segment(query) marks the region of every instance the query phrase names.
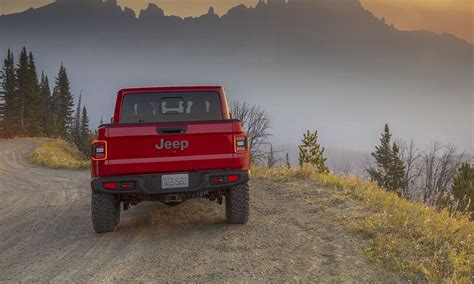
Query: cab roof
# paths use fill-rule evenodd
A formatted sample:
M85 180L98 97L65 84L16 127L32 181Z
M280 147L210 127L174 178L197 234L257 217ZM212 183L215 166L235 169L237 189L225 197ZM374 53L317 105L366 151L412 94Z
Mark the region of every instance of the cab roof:
M225 89L221 86L215 86L217 85L210 86L206 86L202 85L204 86L170 86L150 87L128 88L121 89L118 93L123 95L124 94L142 93L155 92L169 92L173 91L177 92L182 91L186 92L193 91L212 91L221 92Z

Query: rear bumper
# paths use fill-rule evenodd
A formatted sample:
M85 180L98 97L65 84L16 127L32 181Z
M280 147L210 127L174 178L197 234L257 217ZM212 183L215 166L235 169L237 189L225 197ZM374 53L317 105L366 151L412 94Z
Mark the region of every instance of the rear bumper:
M101 178L96 178L91 181L91 187L94 192L107 194L128 195L144 194L145 195L162 195L173 194L192 193L229 188L245 183L249 181L249 170L224 170L222 171L190 172L164 173L142 175L124 176L120 176ZM170 174L189 174L189 187L168 189L161 187L161 176ZM223 177L224 182L217 184L210 182L213 177ZM126 183L134 183L134 189L122 189L120 185ZM234 182L228 182L226 177L230 175L238 175L239 179ZM107 189L104 187L104 183L113 183L116 185L116 189Z

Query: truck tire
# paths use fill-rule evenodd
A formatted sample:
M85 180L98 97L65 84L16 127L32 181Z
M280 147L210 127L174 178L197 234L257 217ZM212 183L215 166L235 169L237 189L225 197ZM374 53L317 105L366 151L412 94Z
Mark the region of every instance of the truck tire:
M102 233L113 232L120 221L120 202L112 195L107 194L103 194L92 192L92 200L91 205L92 217L92 221L93 227L96 233Z
M249 187L248 183L236 186L228 190L226 197L226 214L227 222L233 224L244 224L248 222L249 216Z

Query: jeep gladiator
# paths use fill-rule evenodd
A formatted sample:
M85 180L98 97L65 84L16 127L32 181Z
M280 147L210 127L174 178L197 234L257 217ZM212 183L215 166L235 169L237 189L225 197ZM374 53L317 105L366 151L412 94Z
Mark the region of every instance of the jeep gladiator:
M91 202L92 222L95 232L102 233L114 231L120 220L120 212L142 201L159 201L171 206L177 205L191 198L205 198L222 204L225 198L226 219L230 224L245 224L249 219L249 174L250 158L248 141L241 122L231 118L224 90L221 86L189 86L185 87L164 87L123 89L118 92L112 123L99 126L97 138L92 144L91 175L92 198Z

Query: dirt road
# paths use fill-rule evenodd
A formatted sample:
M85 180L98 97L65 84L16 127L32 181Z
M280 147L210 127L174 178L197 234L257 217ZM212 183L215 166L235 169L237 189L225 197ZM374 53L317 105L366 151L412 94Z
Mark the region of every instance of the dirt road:
M116 232L103 235L95 234L91 226L89 175L87 171L50 170L30 165L25 156L39 143L31 140L0 140L0 280L53 280L116 281L125 280L148 281L215 281L269 281L276 282L298 280L317 282L400 282L398 276L368 262L360 250L362 241L347 233L330 218L327 207L343 206L332 199L331 190L318 188L317 184L279 184L265 180L253 180L252 186L250 223L242 226L229 225L224 222L224 207L206 200L189 201L177 207L169 207L156 203L143 203L122 214L122 221Z

